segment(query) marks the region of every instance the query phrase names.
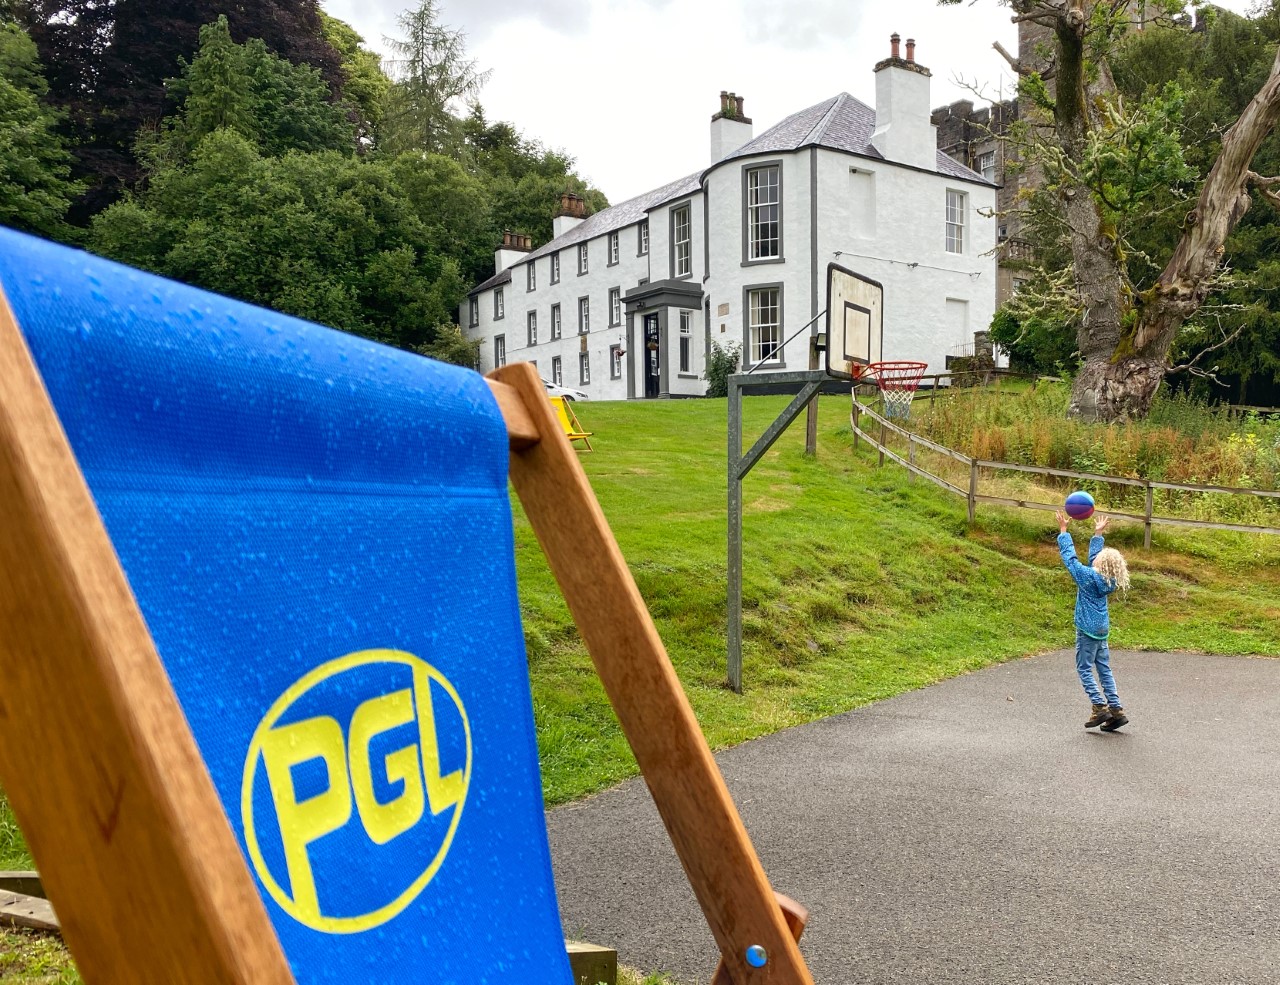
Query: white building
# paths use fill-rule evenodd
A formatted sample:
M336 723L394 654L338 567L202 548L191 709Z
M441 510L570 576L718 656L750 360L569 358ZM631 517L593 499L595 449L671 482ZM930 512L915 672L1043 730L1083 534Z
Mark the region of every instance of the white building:
M533 361L545 379L588 392L594 399L699 396L707 389L702 376L712 341L741 343L744 368L763 362L758 371L808 369L809 334L824 330L824 318L789 344L783 342L823 310L827 266L833 260L884 286L883 358L927 360L931 372L945 371L945 356L989 324L995 307L995 185L937 150L936 128L931 124L930 71L915 62L913 40L902 58L894 34L891 57L876 65L876 109L844 93L800 111L755 138L739 97L725 92L711 124L711 166L586 218L581 199L565 195L551 242L533 251L526 236L508 237L496 257L497 274L471 291L459 315L466 336L481 340L481 371L512 361Z

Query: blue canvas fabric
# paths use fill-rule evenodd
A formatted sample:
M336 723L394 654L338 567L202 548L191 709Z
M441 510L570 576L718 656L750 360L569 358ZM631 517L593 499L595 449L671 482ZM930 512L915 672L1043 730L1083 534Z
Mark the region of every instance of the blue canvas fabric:
M480 376L162 279L0 229L0 278L128 578L299 983L566 983L570 981L550 867L526 661L515 586L505 427L495 402Z
M1088 566L1079 561L1071 535L1063 531L1057 538L1063 563L1079 587L1074 615L1075 625L1078 630L1095 639L1106 639L1109 634L1109 617L1107 596L1115 591L1116 586L1091 567L1092 563L1104 546L1104 537L1093 536L1089 542Z

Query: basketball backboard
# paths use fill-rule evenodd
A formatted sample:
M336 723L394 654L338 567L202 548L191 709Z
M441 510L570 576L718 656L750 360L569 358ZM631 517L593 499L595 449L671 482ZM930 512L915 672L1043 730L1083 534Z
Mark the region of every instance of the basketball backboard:
M827 288L827 331L826 370L829 375L851 380L857 371L853 368L882 360L883 308L883 288L881 284L853 272L835 263L828 265Z

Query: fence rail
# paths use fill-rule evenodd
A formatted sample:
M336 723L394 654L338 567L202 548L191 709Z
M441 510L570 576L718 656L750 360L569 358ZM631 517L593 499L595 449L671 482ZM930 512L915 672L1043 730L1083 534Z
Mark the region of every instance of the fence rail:
M1163 516L1154 513L1154 490L1193 493L1241 495L1280 500L1280 491L1173 483L977 459L924 438L897 424L858 401L855 394L852 406L851 423L855 449L861 438L880 454L881 465L886 456L911 472L967 500L969 522L975 521L977 503L983 503L1046 511L1058 511L1062 506L1021 499L979 494L980 470L1019 472L1141 488L1145 490L1145 510L1142 514L1107 509L1107 515L1140 522L1144 525L1144 547L1150 550L1153 526L1160 525L1280 535L1280 528ZM917 464L914 457L917 446L969 466L969 489L965 490ZM907 441L907 453L905 457L887 447L885 439L890 432ZM864 415L878 426L879 439L862 427Z

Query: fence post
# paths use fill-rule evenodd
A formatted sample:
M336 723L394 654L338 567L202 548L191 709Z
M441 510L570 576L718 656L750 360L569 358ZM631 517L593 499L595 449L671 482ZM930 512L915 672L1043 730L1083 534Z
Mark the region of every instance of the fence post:
M879 460L879 465L883 466L885 458L884 449L886 438L886 427L882 420L880 427L879 443L880 447ZM883 411L885 408L881 407Z
M1144 536L1144 549L1150 550L1152 545L1153 489L1150 480L1146 480L1145 511Z
M908 460L913 467L915 463L915 453L914 436L908 433ZM914 471L908 470L908 483L914 483L915 475Z
M855 429L853 435L853 448L856 453L859 447L859 437L857 429L860 427L860 408L857 396L856 383L852 391L852 410L853 424Z
M971 464L970 479L968 499L968 523L973 524L976 519L976 500L978 484L978 470L977 459L970 459Z

